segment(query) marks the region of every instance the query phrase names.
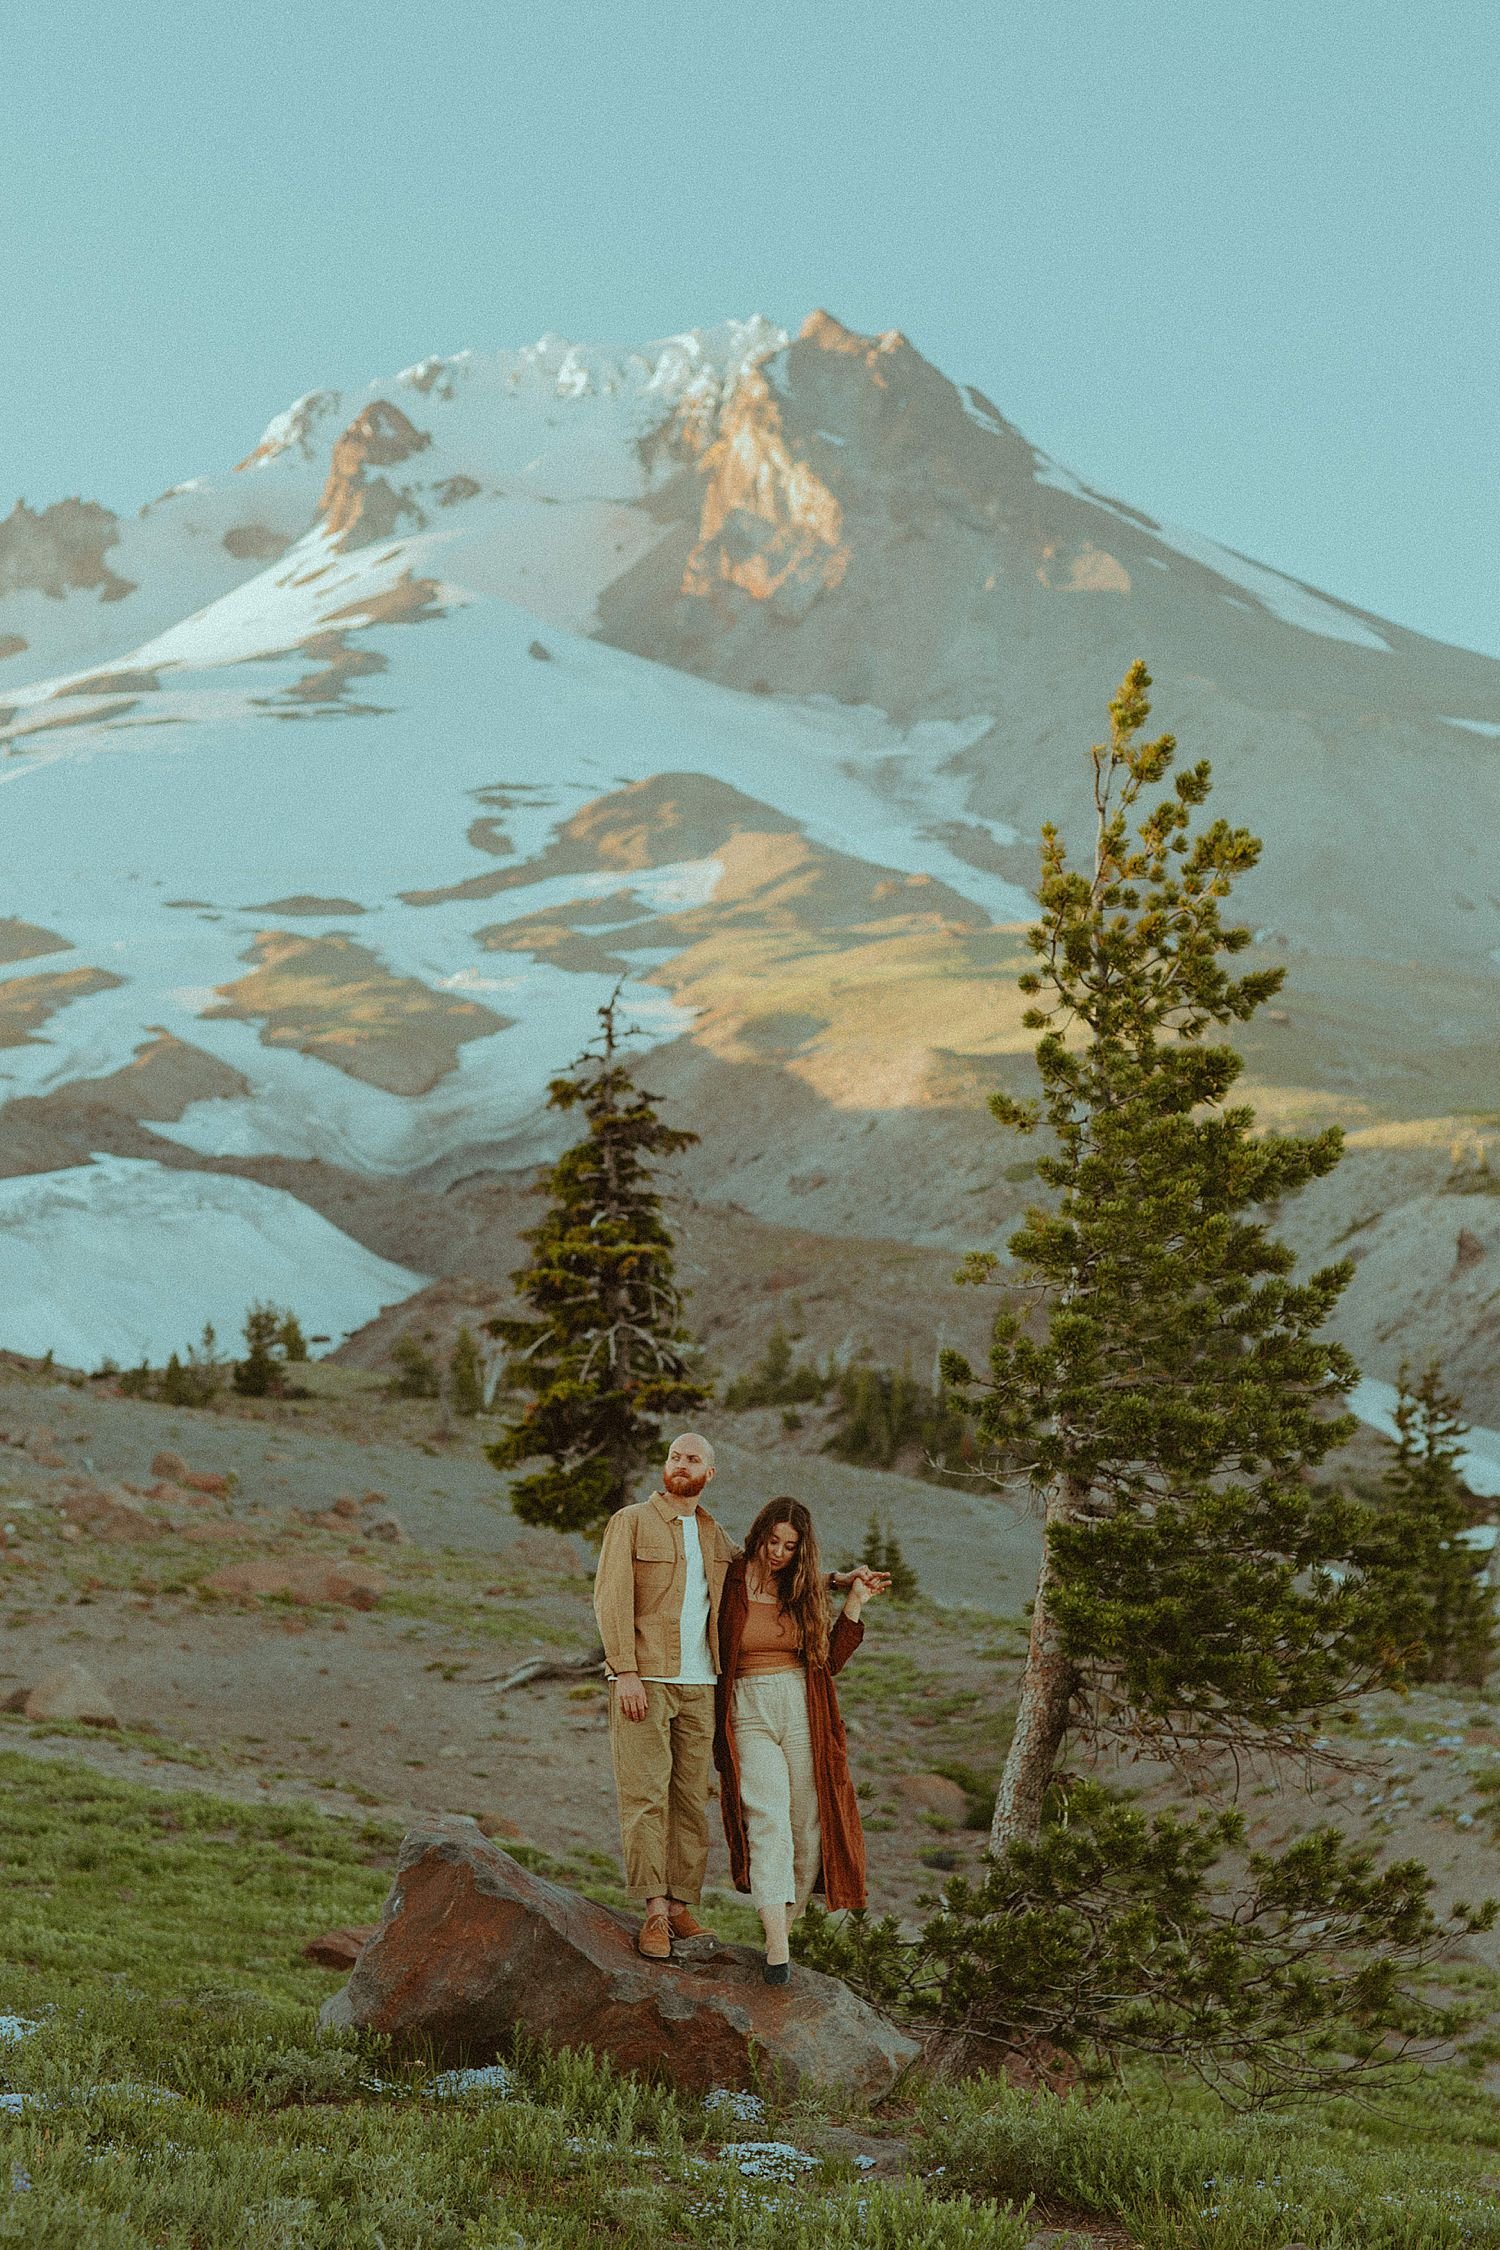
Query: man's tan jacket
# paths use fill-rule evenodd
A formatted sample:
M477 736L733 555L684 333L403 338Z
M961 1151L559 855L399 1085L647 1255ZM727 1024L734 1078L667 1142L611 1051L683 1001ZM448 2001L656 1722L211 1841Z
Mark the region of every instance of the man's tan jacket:
M670 1681L681 1669L680 1623L686 1584L686 1567L681 1515L658 1491L648 1501L618 1510L606 1524L595 1581L594 1606L609 1672ZM708 1640L715 1671L718 1667L718 1613L726 1569L737 1550L720 1525L701 1505L696 1510L699 1544L710 1596Z

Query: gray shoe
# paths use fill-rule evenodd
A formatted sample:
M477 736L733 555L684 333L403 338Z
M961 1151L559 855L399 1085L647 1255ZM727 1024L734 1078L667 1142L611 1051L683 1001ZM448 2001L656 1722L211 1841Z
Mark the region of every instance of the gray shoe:
M763 1979L769 1986L788 1986L791 1974L790 1963L773 1964L767 1961L763 1963Z

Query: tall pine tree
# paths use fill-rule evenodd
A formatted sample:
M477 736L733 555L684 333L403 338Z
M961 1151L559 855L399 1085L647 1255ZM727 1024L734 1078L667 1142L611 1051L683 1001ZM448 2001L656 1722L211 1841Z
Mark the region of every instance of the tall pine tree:
M684 1416L711 1397L711 1386L695 1378L670 1236L652 1180L652 1165L692 1145L698 1136L662 1123L652 1094L639 1088L621 1053L617 990L599 1013L601 1035L549 1089L549 1107L584 1112L588 1131L546 1173L537 1190L551 1197L546 1217L525 1235L532 1256L511 1278L531 1313L485 1324L508 1348L503 1387L530 1395L524 1410L486 1454L502 1470L540 1459L546 1464L517 1480L511 1503L522 1520L564 1530L593 1529L632 1498L635 1480L660 1438L662 1415Z
M1473 1504L1456 1466L1468 1430L1458 1397L1444 1390L1439 1366L1431 1365L1415 1382L1407 1368L1400 1370L1394 1448L1366 1530L1354 1551L1368 1608L1362 1631L1373 1654L1413 1679L1483 1685L1493 1660L1495 1631L1494 1596L1487 1582L1486 1559L1460 1537L1474 1520Z
M1188 768L1148 811L1138 802L1172 767L1174 738L1143 741L1150 675L1135 663L1110 706L1111 740L1093 751L1095 830L1091 870L1071 868L1057 832L1044 829L1040 922L1028 937L1037 965L1022 977L1042 1087L1039 1105L997 1093L990 1106L1003 1127L1027 1133L1044 1122L1049 1143L1036 1168L1054 1203L1031 1209L1009 1245L1030 1309L997 1317L986 1379L951 1352L943 1368L998 1456L997 1482L1025 1475L1045 1506L1044 1553L1016 1725L995 1804L992 1850L1035 1838L1068 1734L1111 1735L1171 1757L1199 1747L1306 1749L1315 1713L1364 1682L1347 1633L1357 1596L1318 1567L1348 1555L1353 1521L1345 1503L1313 1489L1307 1474L1353 1427L1338 1409L1357 1372L1347 1354L1318 1334L1350 1274L1342 1265L1293 1281L1293 1257L1257 1214L1334 1167L1342 1145L1336 1129L1306 1139L1254 1131L1253 1111L1227 1099L1243 1065L1206 1033L1249 1016L1280 987L1280 969L1227 973L1250 934L1222 923L1221 904L1259 856L1258 840L1221 820L1189 833L1211 782L1206 762ZM973 1254L961 1279L990 1280L999 1257Z

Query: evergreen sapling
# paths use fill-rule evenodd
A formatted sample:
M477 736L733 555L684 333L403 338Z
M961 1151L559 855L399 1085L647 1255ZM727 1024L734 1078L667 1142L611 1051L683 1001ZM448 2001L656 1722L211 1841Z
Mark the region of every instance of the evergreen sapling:
M670 1236L652 1176L654 1165L692 1145L698 1136L662 1123L655 1096L639 1087L621 1053L617 990L599 1013L601 1035L549 1089L549 1106L565 1113L581 1109L588 1130L545 1174L537 1190L551 1200L544 1220L525 1235L531 1257L511 1278L530 1312L485 1324L507 1347L504 1388L527 1395L525 1406L486 1453L501 1470L542 1462L515 1482L511 1503L522 1520L563 1530L592 1530L633 1497L635 1479L660 1442L663 1416L684 1417L711 1397L711 1386L695 1376Z

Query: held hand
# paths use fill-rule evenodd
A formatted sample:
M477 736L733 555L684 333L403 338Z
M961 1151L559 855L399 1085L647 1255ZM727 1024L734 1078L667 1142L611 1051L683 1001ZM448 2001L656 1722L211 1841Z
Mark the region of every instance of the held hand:
M861 1564L844 1576L848 1591L843 1612L851 1622L859 1622L864 1603L889 1589L890 1575Z
M643 1721L647 1714L647 1699L644 1686L639 1676L632 1674L617 1675L615 1686L621 1716L626 1720Z
M849 1570L830 1574L832 1583L839 1587L850 1587L858 1583L867 1596L887 1590L890 1583L890 1575L873 1569L862 1561Z

